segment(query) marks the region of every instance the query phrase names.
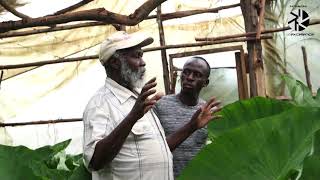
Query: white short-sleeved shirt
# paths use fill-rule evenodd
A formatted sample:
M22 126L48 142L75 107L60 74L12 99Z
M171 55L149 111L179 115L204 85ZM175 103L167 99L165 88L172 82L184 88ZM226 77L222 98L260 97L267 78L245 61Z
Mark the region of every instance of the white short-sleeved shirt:
M95 180L129 180L137 179L142 180L173 180L172 163L172 155L166 141L165 135L162 127L158 119L152 109L136 122L119 152L110 164L106 164L103 169L96 171L92 171L92 179ZM111 79L107 77L105 86L98 90L89 102L84 112L83 118L84 126L84 142L83 146L85 163L87 167L93 155L95 147L98 141L109 135L126 116L134 106L137 96L129 90L120 85Z

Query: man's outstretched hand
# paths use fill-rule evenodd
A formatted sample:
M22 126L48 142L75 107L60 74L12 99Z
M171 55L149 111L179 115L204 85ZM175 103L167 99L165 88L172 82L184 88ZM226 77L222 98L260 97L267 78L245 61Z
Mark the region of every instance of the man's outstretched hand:
M142 89L140 94L137 99L130 113L136 118L138 119L142 118L144 114L148 112L163 95L162 93L158 93L156 94L155 86L157 85L156 80L156 78L154 77L145 84ZM149 98L149 97L154 94L155 94L155 95L151 98Z
M199 129L205 127L211 120L215 120L216 119L221 118L221 115L215 115L215 113L220 111L222 109L220 105L222 103L219 101L217 101L215 97L212 97L211 99L198 110L196 111L192 117L191 122L196 129Z

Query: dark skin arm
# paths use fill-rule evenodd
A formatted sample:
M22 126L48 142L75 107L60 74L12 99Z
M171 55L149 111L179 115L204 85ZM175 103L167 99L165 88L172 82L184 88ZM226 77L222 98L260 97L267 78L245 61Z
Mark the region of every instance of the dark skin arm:
M156 95L152 98L148 100L148 97L156 92L154 88L156 85L155 78L153 78L145 84L145 85L142 89L141 93L138 97L134 106L132 109L119 125L106 137L98 142L96 145L93 156L90 162L90 166L95 170L101 169L106 164L111 162L115 157L117 155L135 123L141 118L142 118L145 113L156 103L156 101L160 99L160 96Z
M196 111L189 122L179 129L174 133L170 134L166 139L169 147L171 151L173 151L185 140L194 132L199 129L204 127L211 121L217 119L221 117L220 115L214 115L214 113L220 111L221 109L222 108L218 106L222 103L218 101L213 97L204 105L198 110Z

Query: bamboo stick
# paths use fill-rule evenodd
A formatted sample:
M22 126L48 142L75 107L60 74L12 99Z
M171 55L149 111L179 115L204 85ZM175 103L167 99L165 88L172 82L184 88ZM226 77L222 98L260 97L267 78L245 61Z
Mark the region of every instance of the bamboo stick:
M307 54L306 49L304 46L301 46L302 51L303 55L304 66L305 70L306 80L308 87L312 93L312 86L311 82L310 73L308 66Z
M17 126L34 125L52 124L61 123L75 122L82 121L82 118L75 118L71 119L66 119L50 120L38 121L24 122L8 123L0 123L0 127L2 127L13 126L11 127Z

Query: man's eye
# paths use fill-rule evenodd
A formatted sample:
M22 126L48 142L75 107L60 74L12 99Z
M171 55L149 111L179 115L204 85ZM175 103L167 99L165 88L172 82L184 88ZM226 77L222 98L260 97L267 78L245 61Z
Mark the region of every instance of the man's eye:
M203 76L199 73L197 72L194 73L195 77L199 78Z

